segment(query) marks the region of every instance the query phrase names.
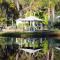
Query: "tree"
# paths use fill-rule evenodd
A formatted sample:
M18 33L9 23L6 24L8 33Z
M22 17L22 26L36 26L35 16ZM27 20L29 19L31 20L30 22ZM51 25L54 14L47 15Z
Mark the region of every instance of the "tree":
M26 17L26 16L34 15L35 16L34 14L36 14L36 16L40 18L41 15L41 18L45 18L45 16L42 16L42 15L45 15L45 13L47 13L48 12L48 17L46 17L47 20L50 20L51 19L51 17L53 18L54 21L54 11L55 11L55 6L59 2L59 0L56 1L56 0L53 0L53 1L52 0L5 0L3 1L3 0L0 0L0 3L1 4L0 7L3 7L1 8L2 11L6 11L6 14L5 15L7 15L7 18L8 18L7 20L12 17L9 17L12 14L13 14L13 19L17 19L18 17ZM42 11L41 13L40 11ZM46 9L46 10L43 10ZM51 11L52 11L52 12ZM5 12L4 12L5 13ZM5 17L6 17L6 16ZM45 20L45 19L44 19ZM47 22L48 22L48 21Z
M0 25L2 26L6 24L6 19L5 15L1 9L0 10Z
M57 5L60 0L49 0L49 4L48 7L49 11L48 14L49 12L51 16L50 19L52 17L51 21L52 20L53 23L55 19L55 9L56 3Z
M28 10L30 13L34 13L34 11L36 11L43 6L43 4L46 6L45 3L44 4L42 0L39 0L39 1L38 0L14 0L15 3L18 10L18 11L20 11L21 14L23 9L24 12L26 12L25 14L27 13ZM19 8L22 6L22 9ZM44 2L46 2L44 1ZM22 5L20 6L20 5Z
M4 0L0 0L0 5L3 1Z
M48 41L46 40L44 40L42 44L43 49L42 47L42 49L44 54L46 54L48 51Z
M42 23L48 25L48 13L45 13L44 16L43 20L45 21Z

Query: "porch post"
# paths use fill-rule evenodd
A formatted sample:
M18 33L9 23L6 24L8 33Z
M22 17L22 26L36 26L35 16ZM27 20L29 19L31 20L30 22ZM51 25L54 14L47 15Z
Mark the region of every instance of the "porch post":
M40 24L41 26L41 30L43 30L43 26L41 22Z
M35 30L35 22L34 20L32 25L33 25L34 32Z
M29 21L30 25L29 27L29 31L30 31L31 23L31 21Z

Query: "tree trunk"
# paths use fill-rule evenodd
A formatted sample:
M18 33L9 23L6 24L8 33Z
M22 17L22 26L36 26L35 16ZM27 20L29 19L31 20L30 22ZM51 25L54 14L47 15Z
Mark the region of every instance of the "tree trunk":
M54 20L55 16L55 11L53 6L52 11L52 15L53 23L55 19Z
M50 8L48 8L48 19L50 22L50 14L51 16L50 12Z
M51 60L54 60L54 51L52 47L52 51L51 54L52 52Z
M16 60L18 60L18 58L19 54L17 52L16 56Z
M49 50L47 53L47 60L49 60Z
M18 0L14 0L15 3L18 10L19 12L19 1Z

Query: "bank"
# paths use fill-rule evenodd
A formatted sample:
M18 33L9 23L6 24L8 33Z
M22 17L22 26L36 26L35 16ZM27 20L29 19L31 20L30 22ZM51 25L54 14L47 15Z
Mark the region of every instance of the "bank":
M59 37L60 36L60 32L51 31L45 30L43 31L31 32L14 32L16 31L12 32L0 32L0 36L3 37L23 37L21 38L25 37L23 38L32 37L36 37L34 38L39 37Z

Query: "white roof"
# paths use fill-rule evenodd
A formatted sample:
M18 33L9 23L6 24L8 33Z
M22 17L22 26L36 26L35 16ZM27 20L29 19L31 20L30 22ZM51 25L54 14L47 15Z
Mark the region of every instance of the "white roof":
M38 49L34 50L32 49L28 49L20 48L20 50L22 50L31 54L31 53L35 54L34 53L39 51L43 49Z
M34 16L28 16L30 17L26 17L25 20L30 21L42 21L42 19L40 19Z
M43 20L38 18L34 16L30 16L25 18L20 18L16 20L16 22L23 21L43 21Z
M24 20L22 18L18 18L16 21L16 22L20 22Z

